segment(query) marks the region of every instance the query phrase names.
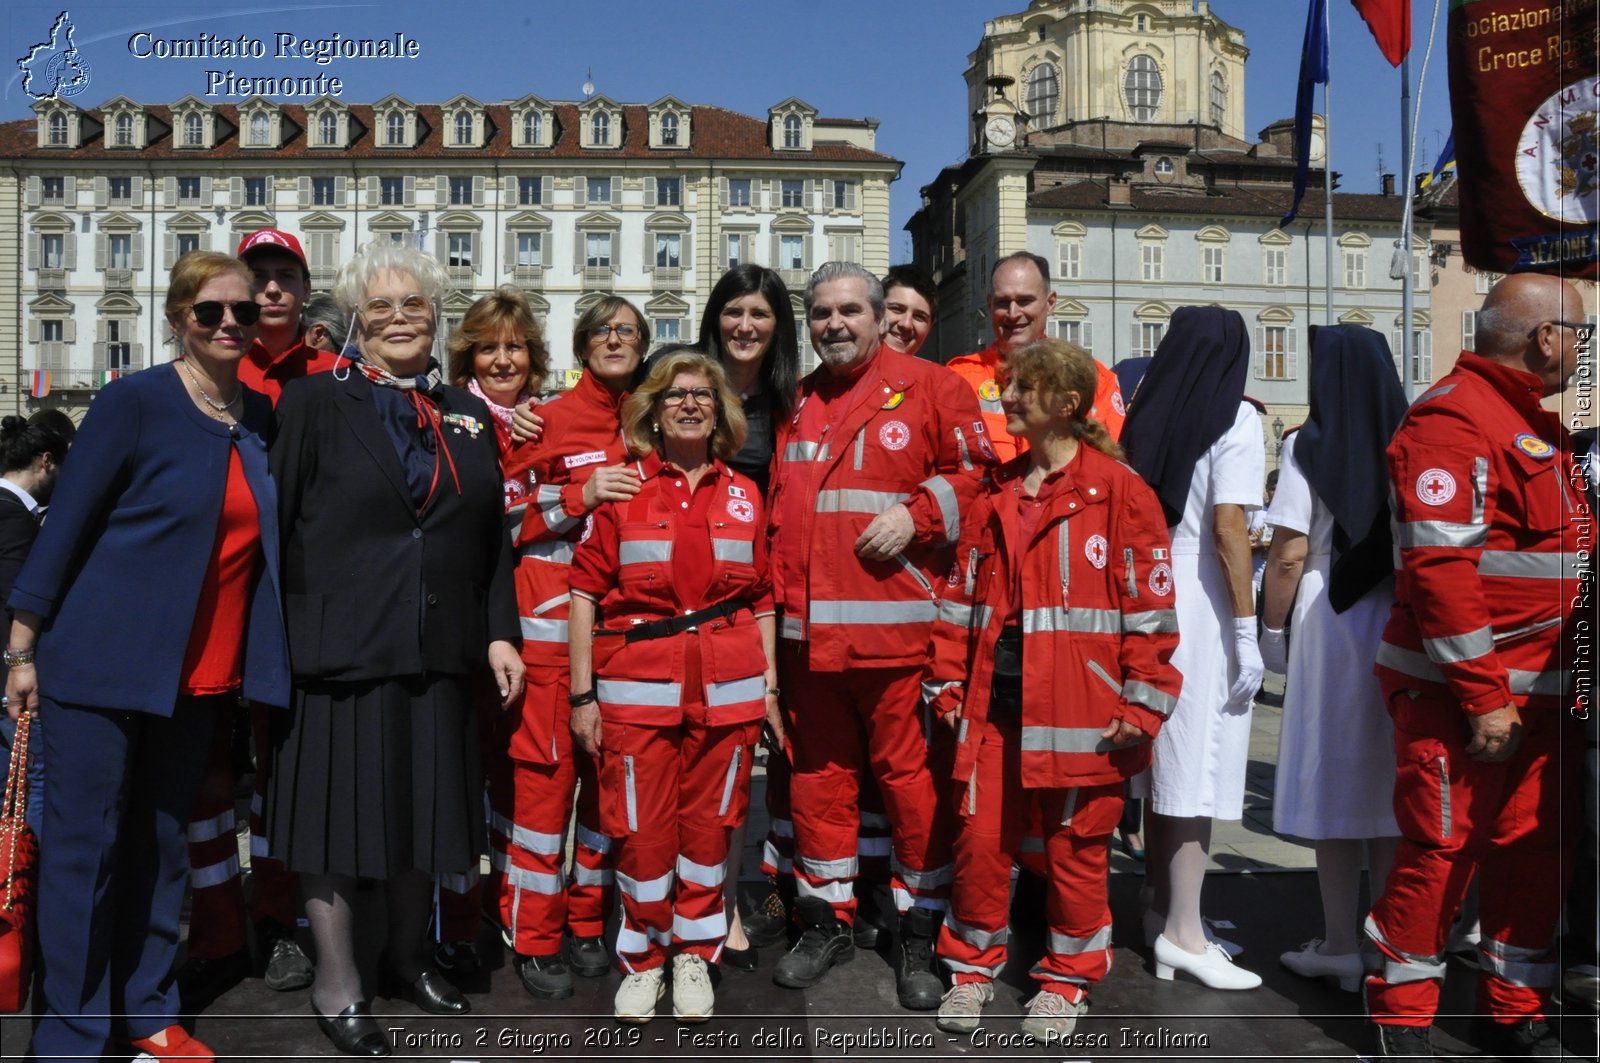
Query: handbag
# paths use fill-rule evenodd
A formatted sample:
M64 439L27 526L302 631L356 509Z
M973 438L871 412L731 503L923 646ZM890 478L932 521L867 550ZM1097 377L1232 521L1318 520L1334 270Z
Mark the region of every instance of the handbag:
M0 808L0 875L4 876L0 890L0 1013L21 1013L28 997L33 967L33 941L32 908L35 870L38 852L36 836L26 822L27 790L27 747L32 713L24 712L18 719L12 748L3 804Z

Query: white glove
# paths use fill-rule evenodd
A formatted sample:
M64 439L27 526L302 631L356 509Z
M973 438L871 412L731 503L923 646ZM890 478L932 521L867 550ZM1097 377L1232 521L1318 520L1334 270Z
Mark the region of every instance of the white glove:
M1238 672L1229 692L1228 701L1230 705L1248 709L1260 687L1265 670L1257 639L1257 622L1255 616L1234 618L1234 635Z
M1288 665L1287 656L1287 645L1284 631L1280 629L1272 629L1263 625L1259 638L1258 647L1261 658L1266 669L1277 674L1286 674Z

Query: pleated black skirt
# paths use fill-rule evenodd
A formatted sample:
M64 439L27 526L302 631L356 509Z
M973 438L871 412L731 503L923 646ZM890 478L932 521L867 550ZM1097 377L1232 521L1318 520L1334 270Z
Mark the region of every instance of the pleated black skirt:
M487 843L472 685L466 676L437 674L357 683L321 683L295 687L293 709L275 715L274 758L266 793L265 824L270 854L297 872L388 878L414 869L434 873L462 872L476 865Z

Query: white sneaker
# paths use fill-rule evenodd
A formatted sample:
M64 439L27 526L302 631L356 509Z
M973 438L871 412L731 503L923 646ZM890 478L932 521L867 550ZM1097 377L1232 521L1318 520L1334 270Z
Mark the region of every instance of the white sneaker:
M655 1017L657 1004L665 994L664 968L658 967L626 975L618 988L614 1000L614 1016L617 1021L630 1024L646 1024Z
M1191 953L1172 943L1162 934L1157 937L1154 948L1155 972L1158 979L1172 981L1175 971L1183 971L1211 988L1237 990L1252 989L1261 986L1262 980L1259 975L1235 966L1222 946L1214 942L1208 942L1205 951L1199 954Z
M1021 1024L1022 1033L1031 1035L1043 1045L1047 1046L1060 1042L1073 1032L1078 1017L1088 1011L1087 996L1080 994L1079 1000L1075 1002L1060 994L1042 989L1028 1004L1029 1009Z
M1280 955L1280 963L1289 970L1305 978L1322 978L1336 981L1342 991L1354 993L1359 991L1364 971L1364 965L1359 953L1331 954L1322 951L1323 939L1315 938L1303 944L1299 950L1287 952Z
M936 1024L939 1029L953 1033L970 1033L980 1025L983 1007L994 999L993 983L989 981L971 981L955 985L943 995L937 1014Z
M707 1021L714 1013L714 993L705 959L693 954L678 954L673 959L672 996L674 1017L681 1023L695 1023Z

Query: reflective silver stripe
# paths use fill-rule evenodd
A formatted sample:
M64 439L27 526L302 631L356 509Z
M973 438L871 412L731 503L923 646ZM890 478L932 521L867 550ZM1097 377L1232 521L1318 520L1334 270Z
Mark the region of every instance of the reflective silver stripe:
M1486 457L1479 456L1475 458L1472 484L1473 488L1473 504L1471 518L1471 524L1484 524L1489 462Z
M1560 579L1566 577L1568 557L1560 553L1548 553L1490 550L1486 550L1479 556L1478 569L1479 575L1509 578L1532 579Z
M602 855L610 852L612 841L610 837L599 833L585 826L581 822L576 824L575 835L577 846Z
M923 870L908 868L895 859L891 857L891 871L893 875L899 877L906 887L912 890L933 890L949 885L953 876L954 864L948 864Z
M1434 663L1425 654L1399 647L1385 641L1381 641L1376 657L1376 663L1410 676L1435 682L1444 682L1443 676Z
M646 540L644 541L625 541L620 543L618 556L620 565L668 562L671 556L671 542L664 540Z
M1562 618L1558 616L1540 621L1514 629L1495 633L1493 637L1497 643L1504 640L1517 638L1534 632L1557 626L1562 623Z
M548 529L558 534L564 533L577 525L580 518L567 515L561 501L561 486L548 484L539 486L536 491L535 502Z
M569 603L571 599L570 593L564 592L534 606L529 615L539 616L560 605Z
M499 813L492 813L490 823L492 829L504 837L508 837L515 846L525 851L546 855L561 855L563 847L563 836L559 833L546 833L519 826Z
M1518 947L1483 936L1479 944L1479 955L1487 969L1513 985L1529 988L1544 988L1555 984L1557 965L1550 958L1548 949Z
M857 814L860 822L860 831L864 833L869 830L888 831L892 828L887 815L866 811L862 811Z
M955 936L972 947L981 950L1004 944L1009 940L1009 927L1004 925L993 931L986 931L957 920L952 914L947 912L943 925Z
M576 544L567 540L543 540L527 544L517 548L516 552L519 559L533 558L552 563L571 565Z
M944 476L936 476L923 481L920 486L927 488L938 504L945 533L944 543L953 545L959 538L960 515L956 493L950 483Z
M933 621L937 605L931 600L894 602L850 600L814 601L809 606L809 621L812 625L857 624L925 623Z
M573 883L582 886L606 886L614 883L614 873L608 869L592 869L575 862L573 866Z
M267 858L271 855L267 839L260 835L252 834L250 840L250 854L252 859Z
M1086 667L1103 681L1117 694L1121 696L1123 692L1123 685L1114 678L1096 661L1089 660Z
M1122 631L1126 634L1178 633L1176 610L1152 610L1143 612L1122 614Z
M940 961L947 969L956 974L965 973L976 974L987 977L991 981L996 980L1005 966L1004 962L992 966L972 965L941 956Z
M968 628L972 627L973 606L946 599L939 603L937 614L938 620L963 628Z
M1571 687L1571 673L1566 670L1530 671L1514 669L1507 669L1508 685L1512 693L1545 696L1563 696Z
M1364 932L1384 953L1401 957L1405 965L1415 965L1435 970L1438 977L1442 977L1444 966L1444 959L1442 955L1432 955L1408 953L1394 946L1386 937L1376 922L1374 917L1369 913L1364 922Z
M707 707L720 707L762 700L765 696L766 685L762 675L744 679L711 683L706 686Z
M676 861L676 873L679 880L707 887L717 887L723 884L725 877L725 864L705 865L697 863L680 854Z
M520 617L519 621L522 639L526 642L537 642L567 644L569 640L568 621L564 619L545 619L533 617Z
M953 429L954 437L963 469L969 471L973 469L968 448L965 440L965 436L961 428L958 426Z
M779 838L791 839L795 837L794 827L792 819L776 818L770 821L769 828L772 835Z
M712 541L713 555L716 560L733 563L742 563L749 564L753 563L753 542L745 540L734 540L714 538Z
M1567 692L1572 674L1566 670L1535 671L1515 669L1506 669L1507 685L1512 694L1547 696L1560 696ZM1445 678L1436 665L1424 654L1402 648L1382 641L1376 657L1376 663L1415 678L1444 684Z
M1487 542L1488 528L1481 524L1463 524L1441 521L1414 521L1397 524L1397 543L1400 549L1409 549L1430 547L1465 548L1481 547Z
M1024 752L1042 752L1064 754L1080 754L1106 752L1114 748L1109 741L1101 737L1101 728L1088 727L1084 728L1025 727L1022 730L1020 749Z
M1063 812L1060 822L1061 826L1070 826L1081 791L1080 787L1070 787L1067 792L1063 807Z
M713 914L694 919L690 919L676 912L673 917L672 937L682 941L701 941L721 939L727 932L726 912L720 911Z
M1047 968L1040 962L1030 969L1029 976L1035 980L1055 982L1069 985L1083 987L1086 991L1088 984L1083 977L1062 974Z
M781 638L799 641L805 638L803 621L796 617L785 616L780 619L779 633Z
M961 685L958 681L944 682L932 682L924 681L922 685L922 693L924 701L931 702L938 698L943 692Z
M790 442L785 447L783 454L783 461L807 462L816 459L819 451L819 444L815 442Z
M1177 703L1177 698L1146 683L1136 680L1130 680L1123 685L1122 693L1125 700L1131 703L1139 704L1164 717L1170 716Z
M818 492L815 511L819 513L860 513L877 515L904 501L907 496L901 493L872 491L856 489L838 489Z
M1117 634L1121 628L1121 614L1118 610L1078 608L1064 609L1059 607L1023 609L1023 634L1054 632L1105 634Z
M1492 629L1486 626L1473 631L1451 636L1423 639L1423 646L1429 658L1439 664L1449 664L1472 660L1494 651L1494 641Z
M796 861L797 867L805 874L819 880L839 880L852 878L858 873L859 863L858 858L854 856L833 860L818 860L797 854Z
M1441 962L1419 962L1399 963L1385 955L1383 967L1383 981L1392 986L1430 980L1442 980L1445 975L1445 964Z
M630 680L612 680L600 679L596 685L596 693L601 702L616 705L636 705L658 707L678 707L681 703L681 685L677 683Z
M517 888L548 896L560 895L565 885L561 872L553 874L510 866L504 869L505 877Z
M1084 953L1108 948L1111 940L1111 927L1107 925L1088 937L1077 937L1050 931L1048 942L1049 951L1058 955L1080 955Z
M932 896L915 894L899 888L891 888L891 894L895 903L896 910L907 911L914 907L935 913L942 919L949 906L947 900Z
M1426 392L1417 399L1415 403L1420 403L1431 399L1445 395L1454 390L1456 384L1448 384L1437 387Z
M473 867L468 872L460 873L442 873L439 877L439 882L441 889L459 894L463 894L478 884L481 874L477 867Z
M197 844L212 840L226 833L233 833L236 829L237 823L234 811L230 808L209 819L200 821L191 821L187 827L187 839L190 844Z
M505 511L504 524L513 547L522 526L528 504L525 500L510 507Z
M847 879L825 881L819 884L814 884L803 875L796 874L797 893L798 897L813 897L824 900L831 904L847 904L853 897L853 883Z
M624 757L625 781L625 797L627 826L630 833L637 831L637 802L635 780L635 766L634 757L630 755Z
M858 837L858 856L866 858L888 858L892 852L892 839L885 837L875 837Z
M625 956L632 955L636 956L647 952L651 941L665 947L670 944L672 935L670 930L650 928L643 932L625 924L619 928L616 943L616 950L619 955Z
M863 468L865 444L865 425L857 434L854 446L853 467L853 471L859 471Z
M718 816L725 816L731 803L740 764L742 752L742 747L736 746L733 751L726 777L718 813ZM680 856L680 862L684 859Z
M216 886L226 882L240 874L240 863L238 854L234 853L220 862L203 867L191 868L189 876L191 888L197 890Z
M1440 785L1440 838L1449 838L1452 833L1451 804L1451 793L1447 757L1440 756L1436 759Z

